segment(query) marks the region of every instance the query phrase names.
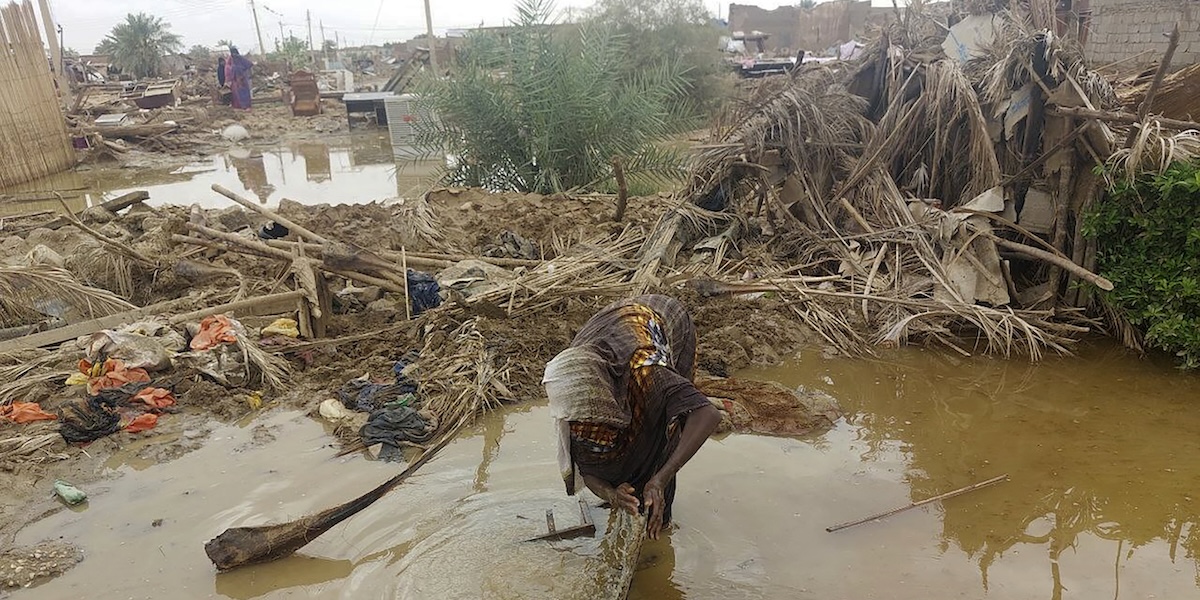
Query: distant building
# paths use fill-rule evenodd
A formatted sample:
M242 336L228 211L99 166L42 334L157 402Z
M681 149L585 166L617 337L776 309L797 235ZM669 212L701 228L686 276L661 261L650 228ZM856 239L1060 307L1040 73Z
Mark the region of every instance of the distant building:
M883 25L894 13L893 8L873 8L869 0L835 0L821 3L810 9L793 6L781 6L773 10L767 10L756 6L731 4L729 8L729 29L733 32L761 32L768 35L764 41L764 49L767 53L790 56L801 50L811 53L821 53L861 37L871 25Z

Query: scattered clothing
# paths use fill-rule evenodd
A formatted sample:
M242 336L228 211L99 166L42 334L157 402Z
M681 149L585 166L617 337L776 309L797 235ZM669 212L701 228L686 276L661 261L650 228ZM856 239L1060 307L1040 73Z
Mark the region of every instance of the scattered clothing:
M423 415L407 405L394 408L385 408L372 412L368 421L360 430L360 435L363 442L367 447L382 443L383 449L380 454L380 459L386 462L395 462L403 459L401 446L422 444L432 439L437 427L437 419L428 413Z
M90 395L94 396L103 390L119 388L132 383L147 383L151 380L145 369L128 367L122 360L109 358L100 364L94 364L84 360L80 360L79 367L81 372L89 375L87 390Z
M114 407L107 406L99 396L92 396L80 403L68 405L61 410L59 416L60 424L60 433L67 443L88 443L115 433L121 429L120 418Z
M148 410L160 410L176 404L176 400L171 391L163 388L151 387L145 387L131 397L130 402L135 404L140 403L144 404Z
M274 221L270 221L259 228L257 234L260 239L269 240L282 238L288 236L290 231L287 227Z
M417 384L408 378L404 373L408 366L416 360L416 353L410 353L393 365L394 383L373 383L365 376L351 380L342 385L338 392L338 398L344 406L359 412L372 412L392 404L407 405L416 403Z
M693 410L711 404L693 385L696 345L695 327L681 303L667 296L651 295L613 303L592 317L579 332L568 349L556 356L547 366L543 380L558 434L558 461L568 495L576 494L586 473L615 485L629 482L639 498L646 483L663 466L678 445L682 420ZM664 522L669 522L676 482L672 478L664 490Z
M435 277L429 274L409 269L407 279L407 286L409 297L411 301L411 311L414 316L418 315L441 304L440 287Z
M226 315L213 315L204 318L200 323L199 330L190 343L190 349L197 351L207 350L222 344L232 344L237 342L237 336L234 324Z
M291 338L299 338L298 322L289 318L280 318L263 328L260 333L263 337L270 336L281 336Z
M158 419L158 415L151 413L145 413L135 418L124 427L124 430L130 433L136 433L148 430L155 427Z
M24 402L13 402L11 404L0 406L0 418L18 424L24 424L32 422L47 420L55 420L57 417L53 414L43 411L38 403Z

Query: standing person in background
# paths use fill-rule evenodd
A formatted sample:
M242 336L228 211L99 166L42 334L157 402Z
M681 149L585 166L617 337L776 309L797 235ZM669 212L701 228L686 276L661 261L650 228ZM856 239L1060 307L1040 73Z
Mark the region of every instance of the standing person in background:
M247 110L251 109L251 75L253 64L250 60L240 54L236 47L230 47L230 59L227 64L226 79L232 93L232 106L236 109Z
M226 68L227 62L225 56L218 57L217 72L218 88L225 87L226 83Z

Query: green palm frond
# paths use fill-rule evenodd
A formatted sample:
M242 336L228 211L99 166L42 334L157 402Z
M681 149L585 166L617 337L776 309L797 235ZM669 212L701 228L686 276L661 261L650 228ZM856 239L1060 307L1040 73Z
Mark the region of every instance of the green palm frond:
M611 176L611 160L615 155L628 159L638 172L665 173L679 170L678 154L655 149L655 145L690 126L678 100L688 90L678 62L667 63L632 74L625 72L633 50L625 37L609 27L590 22L579 25L554 25L552 4L544 0L522 0L517 7L518 19L504 37L486 33L471 37L458 55L453 79L425 80L420 89L424 110L437 118L418 120L418 145L431 153L443 150L458 160L445 176L449 184L550 193L591 186Z

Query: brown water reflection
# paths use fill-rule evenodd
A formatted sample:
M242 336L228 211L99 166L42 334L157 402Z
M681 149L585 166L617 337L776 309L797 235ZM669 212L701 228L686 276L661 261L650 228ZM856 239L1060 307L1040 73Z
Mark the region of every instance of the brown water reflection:
M886 453L901 452L907 464L905 475L912 501L930 497L1004 472L1012 479L994 490L949 501L942 507L940 540L943 552L963 551L979 567L983 592L997 570L1006 573L1006 557L1033 552L1044 556L1043 569L1026 575L1042 579L1046 598L1082 597L1065 581L1096 577L1107 570L1109 593L1118 598L1122 592L1145 598L1142 583L1121 587L1120 579L1134 557L1160 563L1155 572L1189 570L1191 586L1181 576L1163 582L1169 597L1196 596L1200 580L1200 506L1196 496L1200 491L1200 379L1173 371L1168 365L1132 360L1120 349L1103 346L1086 349L1084 359L1053 359L1037 365L986 358L968 359L917 350L898 352L873 361L805 359L793 367L753 372L755 376L826 389L841 398L864 446L863 461L874 461ZM864 525L886 534L888 523Z
M734 435L708 442L680 475L674 526L664 540L645 544L629 600L798 598L830 600L1181 598L1197 597L1197 508L1193 494L1200 483L1198 379L1102 345L1075 359L1050 359L1038 365L988 358L966 359L913 349L892 352L877 360L822 358L816 351L785 367L748 374L828 390L843 401L849 417L829 432L803 440ZM344 501L394 473L396 467L351 457L336 459L326 429L299 413L277 413L258 420L275 438L263 443L245 427L217 427L204 447L169 463L148 466L121 459L108 463L124 476L90 486L87 509L59 513L23 529L16 540L23 545L59 535L82 546L88 558L68 573L18 597L55 599L74 597L165 598L402 598L407 599L594 598L612 577L615 547L595 538L552 544L519 542L544 530L544 510L553 507L561 523L575 523L575 502L564 495L554 460L554 440L547 407L529 403L490 414L402 487L310 544L294 559L217 576L203 554L202 543L226 527L293 518ZM1002 473L1011 474L1007 483L834 534L822 529ZM606 522L602 510L592 508L597 524Z
M235 146L217 154L176 167L154 168L124 168L101 166L66 172L8 189L0 189L0 195L37 195L38 199L0 201L0 216L24 214L44 210L61 210L50 191L61 191L72 210L78 211L129 191L143 189L151 193L151 204L199 204L210 209L234 204L210 190L214 182L265 205L275 206L284 198L304 203L362 203L421 194L431 186L441 165L434 161L398 161L393 157L389 137L375 133L367 133L325 142L305 141L266 150Z

